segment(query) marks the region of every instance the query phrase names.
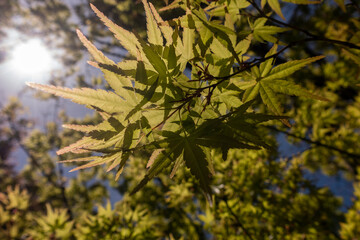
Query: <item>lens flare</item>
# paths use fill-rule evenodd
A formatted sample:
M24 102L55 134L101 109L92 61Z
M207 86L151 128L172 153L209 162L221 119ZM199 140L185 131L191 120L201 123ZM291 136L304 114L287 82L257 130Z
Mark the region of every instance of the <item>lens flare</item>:
M10 63L13 69L16 69L16 73L23 75L38 76L43 74L48 73L53 69L55 61L51 53L42 42L40 39L33 39L26 42L19 44L15 47L11 53Z

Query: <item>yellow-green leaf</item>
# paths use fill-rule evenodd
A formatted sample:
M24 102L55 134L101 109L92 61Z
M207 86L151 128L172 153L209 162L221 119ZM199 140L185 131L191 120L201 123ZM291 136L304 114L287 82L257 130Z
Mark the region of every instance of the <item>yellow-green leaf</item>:
M195 39L195 31L196 30L185 27L184 29L183 36L183 43L184 49L183 56L187 61L193 58L194 57L194 53L193 46Z
M137 55L137 50L140 45L135 35L132 33L122 28L116 24L114 23L109 19L93 5L91 3L90 5L92 9L96 14L104 23L109 29L109 30L115 34L115 36L120 42L125 49L129 51L132 55L136 57Z
M114 93L110 92L100 89L94 90L96 89L84 88L73 89L62 87L58 87L49 85L45 85L34 83L27 83L28 86L65 98L69 99L76 103L85 105L91 108L94 107L100 109L105 112L110 113L116 113L127 112L130 108L126 102L126 101Z
M163 38L157 22L155 19L153 14L151 10L150 9L148 2L146 0L142 0L142 2L144 6L146 15L147 27L148 42L152 44L157 45L163 46Z
M259 89L261 97L263 101L270 109L272 111L276 114L281 116L281 112L279 102L280 102L278 98L276 97L276 93L265 83L261 82L257 85L260 85L260 89Z
M323 101L329 101L329 100L323 97L313 94L309 92L305 89L298 85L297 85L290 81L282 80L262 80L262 82L271 87L272 90L276 92L285 94L290 95L301 96L315 99Z
M253 86L246 89L243 95L242 101L245 102L253 100L257 96L259 92L260 84L258 83Z
M123 89L124 86L131 86L131 84L129 80L118 74L116 74L108 69L103 68L99 65L100 64L104 64L112 66L116 64L113 61L109 59L90 42L81 32L82 31L77 30L77 33L79 38L84 45L88 50L98 64L90 64L92 65L99 68L103 71L106 80L110 86L116 93L125 98L131 100L132 96L129 92Z
M282 13L280 5L278 0L267 0L267 1L270 6L277 14L278 15L284 20L285 20L285 18Z
M261 63L259 69L262 77L266 76L270 71L272 68L274 60L274 58L271 58L265 61L266 62ZM270 56L276 53L277 51L277 45L275 44L265 56L265 58Z
M112 154L100 157L94 158L96 159L88 163L75 168L69 171L71 172L78 171L76 170L84 169L100 165L113 161L118 158L121 154L121 152L117 152L117 153Z
M268 86L266 82L264 84L262 81L259 83L260 87L260 95L265 105L267 105L270 109L273 112L277 115L281 115L281 112L279 102L280 102L276 95L276 93ZM291 127L290 123L285 119L281 119L281 120L286 126Z
M306 5L311 4L319 4L323 2L323 0L282 0L282 1L291 3L296 4L302 4ZM334 0L337 1L345 1L343 0Z
M146 57L149 62L158 73L158 74L162 76L166 76L167 74L167 68L164 61L162 59L156 51L141 39L139 37L139 41L141 45L141 47Z
M150 7L151 10L158 25L162 33L166 40L166 45L170 45L173 43L173 39L172 36L174 32L174 30L170 27L168 23L163 21L163 20L156 10L152 3L149 3Z
M296 60L287 62L283 64L279 65L272 69L268 75L262 78L263 80L267 80L282 79L290 75L296 71L302 68L311 63L321 59L325 57L321 55L322 56L318 56L300 60Z
M250 46L252 38L253 38L253 35L251 34L246 37L246 38L242 40L238 43L237 44L235 48L235 52L240 55L241 55L245 54Z

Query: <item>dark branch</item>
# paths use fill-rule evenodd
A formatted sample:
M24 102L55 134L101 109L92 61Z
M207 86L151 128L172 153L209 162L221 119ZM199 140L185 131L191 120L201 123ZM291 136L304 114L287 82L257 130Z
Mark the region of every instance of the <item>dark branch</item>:
M292 25L281 21L274 18L266 15L260 8L256 3L254 0L246 0L259 12L260 16L260 17L264 17L268 19L274 23L296 30L305 34L313 39L313 41L323 41L335 44L344 46L349 48L358 49L360 50L360 46L354 44L349 42L332 39L331 39L313 34L308 31L297 26Z
M239 218L233 211L229 205L227 199L226 195L223 199L225 203L227 208L230 213L234 218L236 222L236 225L240 227L248 238L251 240L254 240L251 235L242 223Z
M335 151L339 153L347 156L354 160L354 163L350 165L354 173L357 173L357 168L358 164L360 164L359 160L360 158L360 154L351 153L346 151L342 149L337 148L337 147L326 144L319 141L315 141L308 138L296 135L287 131L281 130L275 127L271 126L264 126L267 128L277 132L282 133L286 135L303 141L310 144L318 146L318 147L322 147Z

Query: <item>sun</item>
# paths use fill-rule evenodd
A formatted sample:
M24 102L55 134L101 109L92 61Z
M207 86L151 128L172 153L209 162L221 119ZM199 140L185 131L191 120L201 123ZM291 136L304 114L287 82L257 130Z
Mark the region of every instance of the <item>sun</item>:
M15 69L17 74L28 76L40 76L44 74L48 73L53 69L55 64L55 60L50 51L44 44L40 39L32 39L25 42L20 43L14 48L10 54L10 59L9 63L13 69Z

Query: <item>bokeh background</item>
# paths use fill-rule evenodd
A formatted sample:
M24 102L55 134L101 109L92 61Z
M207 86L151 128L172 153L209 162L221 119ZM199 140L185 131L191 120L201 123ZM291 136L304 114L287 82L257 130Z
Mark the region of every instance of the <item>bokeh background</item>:
M101 72L87 64L90 56L77 38L76 29L80 29L103 53L116 62L129 58L126 52L113 37L91 10L87 0L0 0L0 171L0 201L3 207L0 213L0 235L12 239L29 234L21 231L31 226L30 221L44 213L48 222L58 220L63 232L69 232L77 223L73 221L86 213L91 215L82 218L94 220L92 216L109 220L108 226L119 225L133 233L137 228L144 229L139 236L147 236L147 231L155 221L151 216L164 216L167 236L181 236L185 231L199 233L209 220L198 218L208 210L198 206L198 195L190 193L196 188L187 185L180 179L183 188L173 188L170 180L157 179L152 186L162 186L166 190L145 190L142 197L152 199L148 204L145 198L136 202L152 205L154 209L148 210L144 207L137 208L128 196L124 199L124 193L130 188L132 181L138 180L145 171L132 169L119 182L115 182L113 173L106 174L101 167L70 173L71 165L57 163L69 156L61 157L56 155L57 150L79 138L80 134L61 128L64 123L92 124L100 121L100 117L84 107L48 94L38 92L27 87L25 82L32 82L70 87L108 88L102 78ZM336 206L337 217L353 206L354 194L353 184L356 180L358 160L353 149L349 149L351 156L293 136L303 135L308 139L309 133L299 127L294 130L273 133L278 143L278 152L275 160L280 162L284 159L310 158L301 170L302 177L312 186L298 191L304 194L326 188L332 198L339 200ZM319 46L309 44L287 55L292 57L330 53L322 66L324 74L315 74L315 85L326 88L338 96L339 101L335 108L341 112L348 107L344 104L357 108L358 101L358 90L353 83L359 80L359 65L349 64L338 54L342 50L332 46ZM331 0L320 6L285 5L283 11L288 22L294 25L304 22L317 24L303 26L331 37L347 38L344 33L352 32L351 18L359 19L359 12L349 10L345 13ZM141 1L125 0L93 0L92 3L117 24L142 36L146 36L145 16ZM327 145L334 143L335 148L340 149L335 140L348 141L353 146L360 132L355 113L353 118L346 118L351 130L357 136L339 135L334 134L341 128L341 117L334 118L326 127L322 126ZM44 232L39 239L54 226L38 220L34 232ZM251 49L255 55L264 56L270 46L258 44ZM182 15L182 10L165 12L162 16L166 19ZM152 1L157 8L167 5L169 1ZM147 162L134 160L130 166L142 167ZM209 230L204 230L203 239L216 235ZM18 206L8 207L11 193ZM180 203L171 205L172 197L184 201L185 207ZM131 218L121 215L128 206L131 211ZM161 203L154 204L157 200L146 194L159 198L167 193ZM60 238L72 238L64 233L57 233ZM85 236L85 226L76 236ZM190 208L185 215L179 213L183 209ZM190 229L181 229L180 224L188 225ZM97 227L103 232L105 227L99 223ZM176 221L176 214L185 219ZM331 73L339 82L332 81ZM338 113L330 109L329 115ZM96 229L90 223L87 228ZM335 229L339 229L340 224L335 224ZM148 157L145 153L138 158ZM349 163L349 169L342 161ZM227 217L232 219L230 211ZM307 209L306 205L298 208ZM51 226L46 231L44 226ZM294 39L298 36L287 36ZM319 114L319 118L327 117ZM250 227L257 224L249 223ZM49 217L49 211L54 215Z

